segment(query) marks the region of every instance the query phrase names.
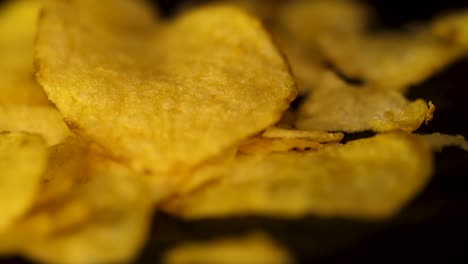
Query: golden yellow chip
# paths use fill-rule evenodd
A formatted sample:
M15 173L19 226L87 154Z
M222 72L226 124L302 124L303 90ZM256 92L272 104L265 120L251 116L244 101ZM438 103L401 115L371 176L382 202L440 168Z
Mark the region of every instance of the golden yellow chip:
M424 100L419 99L412 102L408 101L405 97L396 91L375 89L372 87L365 87L349 85L330 72L323 78L321 82L306 100L302 104L299 111L296 123L296 127L300 129L313 131L318 130L333 131L354 132L370 130L377 132L397 131L398 130L410 132L415 130L420 127L422 123L430 121L435 108L431 103L427 104Z
M275 36L278 41L279 45L284 52L290 64L292 71L297 82L298 90L298 94L306 94L315 88L318 81L327 69L326 64L322 57L315 50L302 47L296 42L293 41L295 40L285 39L289 37L276 33Z
M292 129L287 129L276 127L269 127L262 133L261 137L266 138L272 138L295 139L305 139L322 143L328 143L332 142L336 143L341 141L345 135L342 133L331 133L323 131L308 131Z
M232 163L235 158L238 148L229 148L227 151L198 165L193 171L183 174L176 174L171 181L167 181L151 183L148 185L154 188L162 188L167 189L171 184L176 191L175 195L180 195L188 193L209 183L217 179L223 170ZM153 193L162 193L161 198L164 198L164 190L160 190L156 189ZM169 192L168 195L172 195Z
M188 242L170 249L163 256L162 262L168 264L179 264L212 263L223 264L244 263L267 264L283 264L294 263L293 259L286 249L264 233L258 231L250 234L236 237L230 237L201 242Z
M463 45L468 45L468 10L465 10L449 13L439 17L433 22L432 29L434 34L442 39L447 40L453 43Z
M347 0L318 0L314 1L291 1L284 4L280 11L279 22L280 29L289 34L293 41L297 41L311 49L316 48L317 41L321 35L346 35L355 34L363 31L367 28L369 21L373 18L367 7L359 1Z
M241 143L239 147L239 152L246 154L265 154L279 152L298 151L302 151L317 150L323 147L321 143L313 141L306 139L284 138L266 138L258 137L250 139L245 142Z
M66 125L57 109L51 106L43 105L44 106L16 105L0 105L0 131L21 131L39 134L44 137L48 145L54 145L59 143L66 139L70 134L69 130Z
M33 105L50 104L42 88L38 85L34 79L33 65L34 39L37 25L37 21L42 1L38 0L11 0L0 6L0 101L0 105L11 104L35 104Z
M21 133L0 133L0 229L0 233L6 229L30 207L33 202L40 184L41 176L46 168L47 158L46 144L40 136L31 134Z
M276 12L277 15L276 20L270 28L283 51L284 51L291 65L294 74L297 80L300 93L306 93L314 89L317 82L326 69L326 62L319 48L318 41L322 35L353 35L364 30L372 17L367 7L358 1L336 0L318 0L316 1L292 1L284 2Z
M163 25L157 25L156 21L146 19L149 9L140 1L121 0L115 1L55 1L46 8L39 27L37 50L38 79L52 100L74 130L99 144L116 157L144 174L163 175L168 172L190 171L196 165L227 150L249 136L259 132L279 120L282 113L296 94L294 82L287 65L268 35L257 20L234 8L223 6L206 7L192 11ZM129 15L122 7L127 5L140 12L133 12Z
M402 33L388 32L371 34L371 33L349 36L332 35L321 36L320 41L321 50L326 58L343 73L349 77L360 79L372 87L403 92L413 85L419 84L435 73L443 69L448 65L465 54L465 50L441 40L433 35L430 30L419 29Z
M468 143L463 136L459 135L450 135L438 133L435 133L431 134L421 135L422 139L428 143L434 151L439 152L441 152L444 148L449 147L457 147L466 151L468 151Z
M259 18L267 24L274 23L276 22L277 16L282 4L282 0L262 0L258 1L244 0L220 0L221 3L226 4L232 5L236 7L244 10Z
M379 134L372 138L352 141L342 146L334 145L315 152L297 153L299 152L277 153L266 155L239 155L231 165L227 167L219 181L190 194L171 201L165 205L165 209L172 214L191 219L218 217L225 217L235 215L266 215L278 217L291 218L307 215L315 215L323 217L332 217L336 216L363 219L378 219L394 215L424 187L432 173L432 154L426 143L417 136L404 133Z
M51 148L48 167L36 202L33 207L6 232L0 232L0 253L5 254L19 254L46 263L120 263L129 261L140 251L147 236L152 210L145 188L137 179L132 171L121 165L91 152L76 139L70 140Z

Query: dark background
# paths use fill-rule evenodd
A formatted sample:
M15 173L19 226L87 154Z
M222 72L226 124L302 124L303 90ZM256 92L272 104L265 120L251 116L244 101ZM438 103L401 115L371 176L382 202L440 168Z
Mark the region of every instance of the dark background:
M436 174L427 188L396 217L382 222L359 222L340 219L323 220L312 217L295 220L286 220L258 217L249 217L185 222L163 214L157 214L154 218L151 238L142 254L136 263L156 263L163 252L168 248L182 241L195 240L201 241L220 236L246 233L252 230L264 230L288 247L294 254L298 263L376 262L381 263L393 262L426 261L446 263L454 260L468 262L468 154L455 148L449 148L436 155ZM468 136L467 108L468 92L468 60L463 60L423 83L412 88L408 94L409 98L422 98L433 101L437 108L432 122L418 131L422 133L437 132ZM410 22L429 20L435 13L452 9L468 7L468 1L437 1L384 0L380 1L366 1L376 8L379 20L375 26L384 29L397 29ZM175 15L182 3L198 4L202 1L161 1L152 1L159 5L167 16ZM0 260L0 264L13 263L28 263L18 258Z

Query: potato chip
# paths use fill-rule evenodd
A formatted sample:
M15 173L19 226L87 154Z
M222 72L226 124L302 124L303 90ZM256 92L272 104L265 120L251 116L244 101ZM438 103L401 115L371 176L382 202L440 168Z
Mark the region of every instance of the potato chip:
M225 152L220 155L210 159L200 164L192 171L188 173L184 174L175 175L174 179L168 184L167 182L159 183L158 182L150 184L150 186L160 186L160 188L166 188L172 184L173 187L176 191L175 195L180 195L188 193L194 190L203 186L208 183L213 181L217 179L223 170L232 163L235 158L236 154L238 150L236 146L236 148L230 148ZM153 191L153 193L164 193L164 190L156 190L158 191Z
M314 1L291 1L285 4L280 11L279 22L279 26L283 31L288 33L292 39L301 43L310 49L316 48L317 41L319 36L332 34L335 35L346 35L355 34L364 31L367 27L372 17L368 7L358 1L348 0L318 0Z
M297 6L301 1L290 2L286 2L279 0L264 0L260 1L242 0L228 0L223 2L231 4L243 9L260 18L272 34L275 41L286 56L297 83L299 93L304 94L314 87L316 81L323 72L325 68L325 63L317 52L302 46L294 37L293 32L288 32L288 26L283 26L282 23L284 13L293 13L297 10L292 10L288 12L284 10L294 9L289 6ZM321 3L321 5L326 6L326 4ZM290 14L291 18L295 17ZM305 24L301 21L301 25ZM309 2L311 1L302 1Z
M463 10L454 12L443 15L437 18L432 25L432 29L434 34L442 39L447 40L453 43L463 45L465 46L468 45L468 10Z
M284 40L288 37L281 36L277 33L275 35L278 40L279 45L284 52L291 66L291 69L297 82L298 89L298 93L302 95L306 94L315 88L318 81L327 69L326 64L320 54L315 51L304 48L299 45L292 40Z
M441 40L434 36L428 29L418 29L411 31L400 33L395 32L371 33L349 36L332 35L321 36L320 41L321 49L328 60L342 72L349 77L363 80L370 86L390 90L405 92L409 87L420 83L435 73L440 71L465 54L465 50Z
M40 184L41 176L45 169L47 161L47 154L45 142L40 136L26 133L0 133L0 213L0 233L7 228L29 208L33 202Z
M363 87L350 85L341 80L333 73L329 73L316 88L312 94L302 103L297 117L296 128L315 131L316 130L354 132L370 130L377 132L384 132L400 130L410 132L416 130L423 122L432 120L432 114L435 109L432 103L427 104L424 100L419 99L410 103L404 96L395 91L387 90L373 89L373 87Z
M370 33L367 29L373 18L371 10L364 4L357 1L336 0L322 1L293 1L284 5L279 21L282 33L289 37L282 37L280 42L291 62L293 71L297 76L301 90L305 85L307 90L313 89L323 67L324 62L329 62L350 78L367 82L370 86L399 91L405 91L412 85L419 83L465 54L466 49L461 49L437 38L428 29L418 29L413 31L401 32Z
M438 133L435 133L431 134L421 135L421 138L429 144L433 150L437 152L441 152L444 148L449 147L457 147L466 151L468 151L468 143L463 136L459 135L450 135Z
M221 0L222 4L228 4L244 10L259 18L264 22L268 24L275 23L278 13L279 9L281 8L282 0L262 0L258 1L244 0Z
M239 155L231 166L227 167L219 181L188 195L169 202L164 207L169 213L191 219L214 217L226 217L234 215L265 215L286 218L300 217L306 215L315 215L323 217L342 217L362 219L380 219L394 215L426 185L432 173L432 154L428 146L417 136L404 133L386 133L367 139L352 141L342 146L334 145L315 152L300 152L277 153L266 155Z
M36 106L22 105L0 105L0 131L21 131L40 134L46 141L48 145L54 145L61 142L71 134L57 109L51 106L41 105Z
M337 0L317 0L315 1L292 1L286 2L279 8L275 24L271 26L271 30L279 44L285 53L291 66L298 83L299 92L304 94L314 89L317 82L325 71L327 63L319 48L318 41L322 35L353 35L364 30L371 19L370 13L367 7L357 1Z
M273 138L296 139L305 139L322 143L339 142L343 139L344 135L343 133L331 133L323 131L308 131L292 129L287 129L276 127L270 127L265 130L261 136L265 138Z
M282 113L296 94L294 82L287 65L268 35L257 20L234 8L223 6L214 6L197 9L162 25L141 18L138 11L128 15L127 10L120 7L127 5L141 12L145 18L148 10L140 1L55 1L46 8L40 23L37 45L37 59L38 79L74 131L91 139L111 153L113 157L123 161L144 174L160 175L189 171L198 164L225 151L249 136L259 132L279 120Z
M319 142L313 141L307 139L287 138L267 138L257 137L246 141L242 143L239 147L239 152L247 154L265 154L279 152L298 151L302 151L317 150L323 147Z
M139 252L146 238L152 211L145 189L137 179L132 171L121 165L91 152L78 141L72 139L54 147L50 150L49 167L46 172L36 204L11 228L5 232L0 234L0 253L20 254L39 261L49 263L120 263L129 261Z
M276 123L276 126L281 128L288 129L293 129L295 125L296 119L296 109L290 108L283 112L281 119Z
M11 104L32 104L37 105L50 104L42 88L38 85L34 79L33 65L34 39L39 11L43 1L35 0L17 0L13 1L9 1L0 7L0 101L0 105Z
M205 242L188 242L170 249L163 257L162 262L168 264L212 263L225 264L244 263L267 264L281 264L294 263L292 256L280 245L271 238L262 232L256 232L243 236L215 239Z

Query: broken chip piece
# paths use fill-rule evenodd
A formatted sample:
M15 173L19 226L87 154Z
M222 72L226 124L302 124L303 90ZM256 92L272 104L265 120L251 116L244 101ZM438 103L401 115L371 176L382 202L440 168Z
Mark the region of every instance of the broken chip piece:
M380 219L394 215L426 185L432 173L432 153L426 143L417 136L404 133L379 134L372 138L352 141L342 146L334 145L315 152L291 152L262 155L239 155L233 163L225 169L218 181L187 195L169 201L165 206L165 210L172 214L191 219L219 217L227 217L235 215L264 215L287 218L294 218L306 215L315 215L323 217L341 217L363 219Z
M142 1L52 1L46 7L39 26L36 60L38 80L75 132L89 138L105 149L114 157L129 164L134 168L148 175L166 175L170 172L188 171L201 162L217 155L248 137L263 130L280 119L281 114L295 97L296 90L287 64L265 30L256 19L235 8L224 6L213 6L192 10L163 25L146 20L149 11ZM135 11L129 15L122 7L128 5L144 14ZM130 25L123 26L130 20Z
M25 213L33 203L35 197L40 185L41 176L46 168L47 156L46 144L40 136L32 134L17 132L19 133L8 133L4 132L0 134L0 209L0 233L9 227L15 221Z
M450 135L438 133L434 133L432 134L419 135L423 138L422 139L428 143L435 152L441 152L444 148L449 147L457 147L466 151L468 151L468 143L463 136L459 135Z
M422 123L427 122L432 119L432 115L435 109L432 103L427 103L423 100L419 99L412 102L408 101L405 97L396 91L375 89L371 87L354 86L346 83L332 73L325 75L321 82L306 100L301 104L296 123L296 128L315 131L316 130L354 132L370 130L377 132L400 131L412 132L420 127Z

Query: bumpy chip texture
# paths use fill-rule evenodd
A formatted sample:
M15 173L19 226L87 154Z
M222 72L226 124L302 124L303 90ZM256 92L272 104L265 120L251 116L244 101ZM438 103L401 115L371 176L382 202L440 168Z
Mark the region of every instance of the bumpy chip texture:
M188 171L194 166L225 151L245 138L262 130L276 122L296 94L294 82L286 63L259 22L254 18L237 9L225 6L207 7L190 11L171 21L161 24L148 15L149 9L139 1L120 0L116 1L54 1L46 7L39 29L37 47L38 79L51 99L75 131L95 141L115 157L128 163L134 168L147 174L162 175L171 171Z
M44 141L40 136L26 133L0 133L0 224L0 233L6 229L28 210L33 203L40 184L41 177L46 167L47 159L47 154L46 145Z
M404 133L379 134L372 138L352 141L342 146L334 145L315 152L297 153L299 152L277 153L265 155L240 155L225 171L221 180L188 195L169 202L165 207L168 212L190 219L225 217L236 215L264 215L288 218L294 218L306 215L314 215L322 217L343 217L357 219L381 219L394 215L426 185L432 173L432 154L428 146L417 136Z

